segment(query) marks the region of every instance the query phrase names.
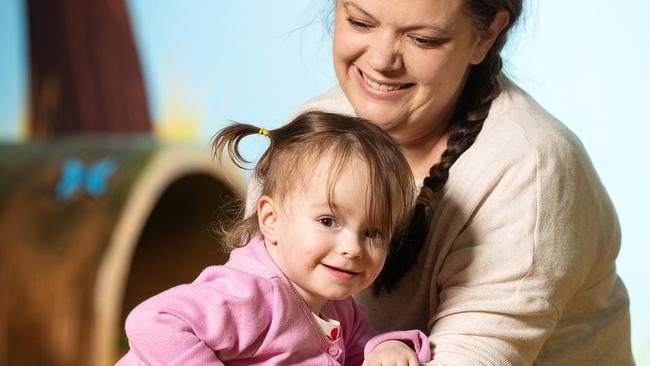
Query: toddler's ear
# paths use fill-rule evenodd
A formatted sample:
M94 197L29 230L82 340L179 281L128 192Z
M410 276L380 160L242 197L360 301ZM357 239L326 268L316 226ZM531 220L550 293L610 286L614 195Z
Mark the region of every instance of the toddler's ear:
M274 201L269 196L262 196L258 200L257 207L258 224L261 232L266 242L270 244L277 244L278 211Z

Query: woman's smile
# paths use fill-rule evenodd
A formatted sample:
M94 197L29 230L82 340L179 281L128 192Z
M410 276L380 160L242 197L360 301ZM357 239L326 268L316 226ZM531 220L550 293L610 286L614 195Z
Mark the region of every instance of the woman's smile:
M401 145L410 144L444 128L450 118L470 64L476 58L478 39L472 28L472 19L463 11L463 2L459 0L415 0L404 6L403 0L349 0L337 2L333 54L334 66L340 86L358 116L370 120L384 129Z
M375 97L381 99L395 99L407 93L415 84L413 83L401 83L376 79L368 75L355 65L351 65L351 72L356 73L358 77L357 80L361 85L369 94L371 97Z

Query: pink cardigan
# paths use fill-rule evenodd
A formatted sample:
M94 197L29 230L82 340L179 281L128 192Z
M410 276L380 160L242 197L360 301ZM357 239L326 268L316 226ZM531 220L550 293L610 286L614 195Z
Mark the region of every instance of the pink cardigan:
M426 336L420 331L402 331L386 333L378 336L369 323L364 309L350 297L344 300L327 302L322 311L324 315L341 323L341 337L331 342L316 322L311 312L295 289L269 256L261 239L254 239L244 247L234 250L225 265L207 267L193 283L178 286L152 297L136 307L129 315L126 322L126 330L131 350L116 364L120 366L133 365L304 365L361 365L365 355L384 340L399 339L413 347L422 363L430 360L430 350Z

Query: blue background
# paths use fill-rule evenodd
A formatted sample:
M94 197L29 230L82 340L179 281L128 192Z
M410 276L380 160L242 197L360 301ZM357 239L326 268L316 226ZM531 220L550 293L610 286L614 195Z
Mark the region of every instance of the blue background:
M650 3L642 0L622 0L615 3L603 0L527 1L524 17L505 52L507 73L581 138L614 202L622 224L623 246L617 263L619 272L628 287L632 302L633 341L637 362L641 365L650 363L650 294L648 290L650 247L645 228L650 227L650 166L647 148L650 125L648 106L650 99L650 43L646 26ZM295 107L336 83L331 64L331 39L321 18L328 7L325 1L307 0L172 1L168 0L127 0L144 69L152 116L158 127L176 120L185 123L193 132L182 137L203 145L228 120L244 121L271 128L280 124ZM0 141L25 141L24 122L26 118L28 56L26 51L25 8L22 0L1 0L0 5ZM264 148L260 140L250 139L247 146L251 158ZM173 134L161 138L173 138Z

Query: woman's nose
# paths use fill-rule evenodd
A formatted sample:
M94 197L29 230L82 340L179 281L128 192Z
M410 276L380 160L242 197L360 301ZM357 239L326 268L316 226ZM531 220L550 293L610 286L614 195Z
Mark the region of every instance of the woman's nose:
M368 46L367 57L367 62L375 71L384 72L397 70L402 67L402 59L399 40L392 35L384 33L380 33L376 35Z

